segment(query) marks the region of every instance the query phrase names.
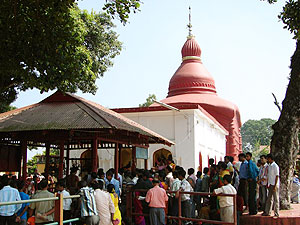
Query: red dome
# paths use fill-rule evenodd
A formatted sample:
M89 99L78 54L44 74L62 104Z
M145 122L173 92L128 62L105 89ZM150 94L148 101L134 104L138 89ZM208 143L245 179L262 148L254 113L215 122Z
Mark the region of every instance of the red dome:
M238 107L232 103L219 97L216 93L215 82L213 78L201 62L201 49L197 42L193 37L189 37L182 49L182 62L180 66L172 77L169 83L169 91L166 99L160 101L167 104L181 109L185 105L199 105L220 123L229 133L226 137L226 154L229 155L234 156L236 160L238 155L242 150L242 143L240 133L241 122ZM156 106L155 104L150 106Z
M177 70L171 79L169 84L169 88L168 97L184 94L194 94L198 93L198 94L210 92L211 93L216 93L215 83L213 78L203 65L200 58L201 54L201 49L197 42L194 38L189 38L185 43L182 48L181 52L183 61L181 65Z

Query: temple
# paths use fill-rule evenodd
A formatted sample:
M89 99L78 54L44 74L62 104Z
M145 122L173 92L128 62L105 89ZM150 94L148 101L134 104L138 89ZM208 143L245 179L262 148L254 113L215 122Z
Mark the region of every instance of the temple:
M162 148L154 145L150 146L148 154L150 161L148 166L154 166L159 163L158 158L165 158L171 155L175 162L185 167L201 168L208 165L208 158L213 158L217 161L222 160L225 155L233 156L236 161L238 154L242 152L242 143L240 131L241 123L239 110L236 105L218 96L214 79L204 66L201 60L201 49L191 32L191 26L189 23L189 35L181 50L182 60L181 64L170 80L167 97L159 102L153 104L149 107L129 108L122 108L113 110L163 135L176 143L176 144L168 149Z

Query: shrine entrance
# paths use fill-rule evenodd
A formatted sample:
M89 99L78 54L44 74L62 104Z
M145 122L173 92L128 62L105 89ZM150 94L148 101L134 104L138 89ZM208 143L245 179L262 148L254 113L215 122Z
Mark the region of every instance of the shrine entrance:
M159 166L167 165L167 160L168 158L172 158L172 154L169 150L162 148L163 149L156 150L153 154L153 167L158 167L156 166L160 167Z
M85 151L81 154L80 158L81 172L88 172L92 171L93 168L92 167L93 163L92 165L92 151L93 150L89 149ZM96 156L97 160L96 159L97 163L97 169L99 166L98 153Z

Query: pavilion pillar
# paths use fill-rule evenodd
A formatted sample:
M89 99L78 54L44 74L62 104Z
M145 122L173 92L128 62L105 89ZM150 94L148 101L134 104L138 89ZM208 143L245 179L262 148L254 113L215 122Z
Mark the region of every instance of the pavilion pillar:
M144 159L144 169L147 170L148 170L148 160L146 159Z
M27 175L27 141L22 141L21 143L22 159L23 163L21 164L23 164L22 171L22 178L25 182L26 181Z
M119 144L119 165L118 163L119 167L120 169L122 166L122 159L123 161L122 156L122 144Z
M133 146L132 149L132 160L131 158L132 163L131 167L131 171L135 171L136 169L136 146Z
M69 169L70 165L70 154L69 143L67 143L67 148L66 163L66 176L70 175L69 174L69 171L70 167Z
M115 156L114 161L115 169L114 167L115 171L115 179L119 178L118 177L119 163L119 147L118 143L115 143L115 152L114 156Z
M44 173L45 171L45 178L48 179L49 170L50 162L50 143L47 142L46 145L46 157L45 168Z
M92 172L97 172L97 154L98 146L98 142L97 138L95 138L93 139L92 148Z
M59 166L59 173L58 178L61 179L63 178L63 173L64 157L64 141L61 141L60 144L60 151Z

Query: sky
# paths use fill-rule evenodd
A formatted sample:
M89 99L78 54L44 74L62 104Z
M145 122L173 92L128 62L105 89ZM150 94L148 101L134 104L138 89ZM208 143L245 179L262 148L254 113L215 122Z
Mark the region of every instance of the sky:
M98 91L95 95L78 93L76 94L110 108L136 107L145 101L149 94L155 94L158 100L164 99L168 92L169 81L181 63L181 49L188 34L188 6L192 7L192 32L200 46L202 51L202 61L215 80L218 95L234 103L239 107L243 123L250 119L256 119L267 118L278 119L279 112L273 101L272 91L276 96L279 102L283 101L288 82L290 59L295 49L295 42L288 30L283 29L283 25L279 20L277 16L282 9L284 1L271 5L263 1L257 0L246 1L236 0L144 0L139 12L130 15L129 22L125 27L115 19L116 26L115 30L119 35L119 39L123 44L123 49L120 55L114 59L114 66L105 73L104 77L97 80ZM20 107L38 102L54 92L49 92L41 95L38 90L28 90L19 94L18 98L12 105ZM78 2L80 8L89 10L100 11L104 1L98 0L86 0Z

